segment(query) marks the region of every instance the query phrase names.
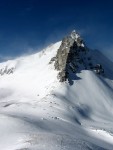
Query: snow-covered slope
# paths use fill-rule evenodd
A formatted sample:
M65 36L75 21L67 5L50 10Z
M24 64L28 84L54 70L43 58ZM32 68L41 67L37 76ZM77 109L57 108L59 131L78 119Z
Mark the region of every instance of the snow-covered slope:
M0 64L1 73L0 78L0 150L80 150L82 149L87 150L91 149L96 150L100 150L104 149L113 150L113 81L113 63L108 60L107 58L97 51L92 51L90 52L95 62L100 63L104 66L105 72L104 76L97 75L94 71L88 70L82 70L77 73L72 85L69 84L68 81L60 83L57 78L58 72L54 68L54 62L50 63L51 58L56 57L57 51L61 44L61 41L48 47L42 51L36 54L8 61Z

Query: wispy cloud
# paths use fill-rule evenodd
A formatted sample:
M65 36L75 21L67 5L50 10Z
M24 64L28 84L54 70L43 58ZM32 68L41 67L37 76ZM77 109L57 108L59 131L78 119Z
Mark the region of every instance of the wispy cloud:
M0 62L4 62L5 61L14 59L14 57L8 56L6 56L0 55Z
M113 45L111 45L107 47L103 47L103 48L102 52L110 59L113 61Z

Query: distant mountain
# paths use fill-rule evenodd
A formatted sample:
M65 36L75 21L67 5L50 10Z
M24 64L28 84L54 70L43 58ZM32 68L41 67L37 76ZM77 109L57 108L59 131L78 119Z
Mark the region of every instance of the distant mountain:
M70 35L66 36L63 40L50 46L38 53L31 55L14 59L0 64L0 136L0 150L83 150L112 150L113 148L113 63L98 50L92 50L87 47L84 41L76 31L72 31Z

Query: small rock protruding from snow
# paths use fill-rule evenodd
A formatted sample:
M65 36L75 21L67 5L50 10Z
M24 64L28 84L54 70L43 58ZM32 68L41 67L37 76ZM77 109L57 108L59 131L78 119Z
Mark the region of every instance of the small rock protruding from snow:
M94 68L95 73L98 74L103 74L104 72L104 70L101 64L96 64L96 66Z
M9 74L7 75L12 74L13 74L13 73L15 69L14 67L8 68L8 66L4 66L6 67L0 69L0 74L1 76L5 74Z

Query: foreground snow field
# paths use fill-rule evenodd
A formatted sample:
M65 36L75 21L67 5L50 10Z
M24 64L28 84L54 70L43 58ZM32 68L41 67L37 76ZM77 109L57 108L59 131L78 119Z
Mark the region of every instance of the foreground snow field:
M60 83L57 78L58 71L54 70L54 63L50 64L49 63L52 57L56 55L57 51L60 46L61 42L59 42L48 47L39 53L24 57L17 58L17 59L8 61L0 64L0 68L3 74L0 77L0 150L83 150L102 150L106 149L109 150L113 150L113 63L108 60L107 58L97 51L93 51L91 52L94 58L94 60L103 65L105 69L105 76L100 76L89 70L83 70L75 75L78 77L74 81L73 79L74 85L69 85L68 81ZM14 72L7 73L8 69L12 69Z

